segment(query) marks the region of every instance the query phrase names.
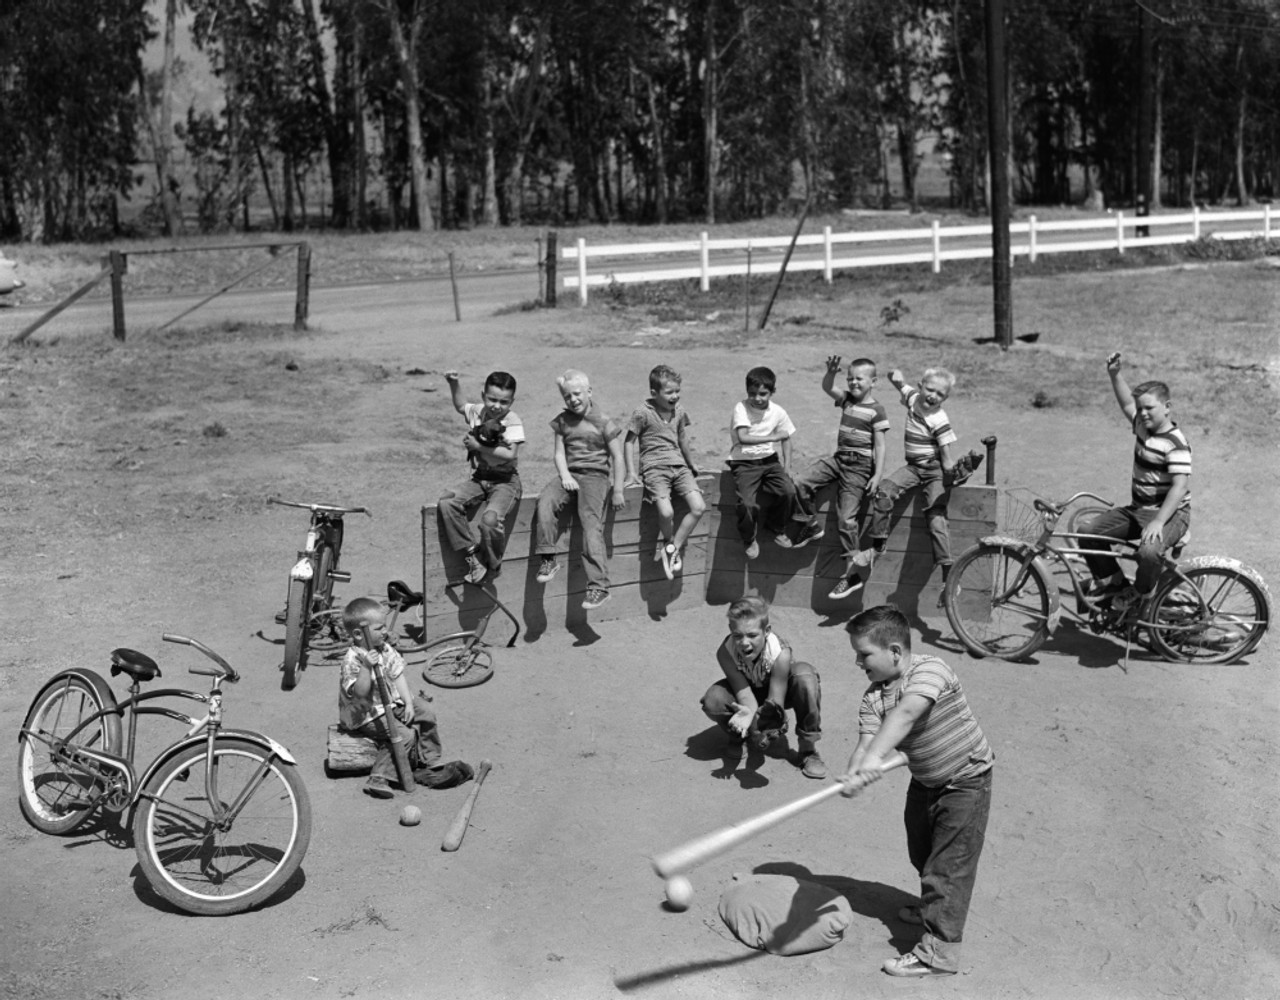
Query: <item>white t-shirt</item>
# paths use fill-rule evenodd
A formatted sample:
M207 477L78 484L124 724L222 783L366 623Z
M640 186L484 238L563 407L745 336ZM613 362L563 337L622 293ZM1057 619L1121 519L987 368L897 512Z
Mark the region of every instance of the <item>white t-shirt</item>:
M749 428L744 434L749 443L751 438L766 436L782 430L788 437L796 433L796 428L783 408L770 401L763 411L750 406L743 400L735 405L731 425L731 446L729 460L761 460L779 452L776 441L767 441L753 444L738 442L733 432L742 427Z

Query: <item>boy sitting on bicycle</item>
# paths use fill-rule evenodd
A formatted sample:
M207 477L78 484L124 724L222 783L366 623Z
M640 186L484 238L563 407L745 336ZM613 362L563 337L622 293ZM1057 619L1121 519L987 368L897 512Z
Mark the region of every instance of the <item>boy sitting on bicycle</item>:
M1121 371L1121 355L1116 351L1106 361L1114 395L1135 436L1130 505L1106 510L1080 529L1084 533L1124 540L1138 539L1136 580L1130 586L1114 557L1107 555L1085 557L1096 584L1094 595L1114 594L1111 607L1119 611L1140 610L1140 605L1152 595L1159 578L1164 551L1177 543L1190 527L1190 500L1191 448L1183 432L1171 418L1170 393L1165 382L1147 381L1130 390ZM1080 547L1106 551L1109 545L1102 539L1080 539Z
M343 731L374 740L379 748L364 792L379 799L393 798L392 780L397 776L392 747L384 727L388 724L404 740L415 782L439 789L463 783L474 775L470 766L461 761L440 762L442 751L435 714L425 698L413 696L408 688L403 657L388 642L385 612L378 602L370 598L358 598L345 605L342 622L355 641L347 651L341 664L339 699L340 726ZM391 716L384 721L384 709L372 668L380 665L392 694ZM363 648L363 629L367 628L374 648Z
M466 401L461 389L458 371L443 373L450 388L454 408L466 419L469 429L464 441L473 471L469 480L445 492L439 500L438 510L445 539L454 551L463 554L467 564L466 580L477 585L490 573L496 574L500 568L506 545L505 525L508 515L521 498L522 486L517 471L518 450L525 437L522 422L512 409L516 390L516 378L504 371L492 371L485 380L480 403ZM482 503L483 507L478 522L478 541L470 523L471 516Z

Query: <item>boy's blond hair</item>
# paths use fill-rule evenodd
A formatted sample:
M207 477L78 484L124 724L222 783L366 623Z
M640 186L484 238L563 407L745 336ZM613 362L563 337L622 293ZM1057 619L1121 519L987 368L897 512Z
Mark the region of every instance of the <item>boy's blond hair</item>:
M368 597L361 597L352 600L344 607L342 615L343 624L350 634L354 636L359 634L361 628L370 614L382 611L382 605L377 601Z
M948 395L954 387L956 380L956 376L949 370L943 367L932 367L926 369L923 373L921 381L933 378L946 384Z
M575 369L568 369L558 376L556 380L557 385L562 388L569 386L578 385L589 388L590 384L589 378L585 372Z

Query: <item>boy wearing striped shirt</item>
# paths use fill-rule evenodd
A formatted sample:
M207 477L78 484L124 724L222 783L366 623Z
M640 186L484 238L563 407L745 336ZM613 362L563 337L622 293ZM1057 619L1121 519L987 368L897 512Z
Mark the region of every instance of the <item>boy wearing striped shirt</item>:
M864 497L875 493L882 478L889 422L884 406L870 396L877 377L876 363L867 358L857 358L849 364L846 375L847 389L835 389L835 378L840 369L840 355L828 356L822 388L842 410L835 454L817 460L796 481L798 517L808 518L797 541L781 534L776 540L785 547L802 545L822 535L813 506L814 494L831 483L838 483L837 506L838 534L845 563L844 575L827 596L839 601L861 589L864 583L853 562L859 551L859 516Z
M960 947L989 816L994 754L971 711L959 681L946 663L932 655L913 655L910 628L906 617L893 605L881 605L857 614L846 626L857 663L870 681L859 710L859 739L844 779L878 780L882 766L899 752L904 753L911 773L904 813L909 858L920 877L920 903L902 908L898 919L922 927L922 938L911 952L886 961L881 968L891 976L917 978L955 974L959 970ZM849 782L846 794L853 795L857 786Z
M1107 554L1085 558L1098 585L1097 594L1114 593L1112 607L1123 612L1139 612L1141 603L1151 596L1159 578L1163 552L1175 544L1188 532L1190 517L1191 446L1172 418L1169 387L1163 382L1147 381L1130 390L1122 373L1120 352L1115 352L1106 361L1114 395L1135 436L1130 505L1106 510L1082 528L1085 533L1126 540L1138 539L1136 579L1130 587L1116 560ZM1106 541L1081 539L1081 548L1107 550Z

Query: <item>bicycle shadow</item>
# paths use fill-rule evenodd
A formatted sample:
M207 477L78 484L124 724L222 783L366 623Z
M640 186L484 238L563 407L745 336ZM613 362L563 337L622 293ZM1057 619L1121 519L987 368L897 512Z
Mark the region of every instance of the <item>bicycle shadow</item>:
M133 882L133 890L136 897L143 905L167 915L198 918L203 915L193 913L176 906L156 893L143 873L140 864L135 864L130 872ZM307 880L304 870L300 867L278 890L262 903L243 912L252 912L268 910L290 899L305 886Z

